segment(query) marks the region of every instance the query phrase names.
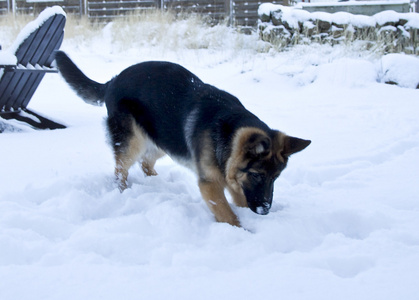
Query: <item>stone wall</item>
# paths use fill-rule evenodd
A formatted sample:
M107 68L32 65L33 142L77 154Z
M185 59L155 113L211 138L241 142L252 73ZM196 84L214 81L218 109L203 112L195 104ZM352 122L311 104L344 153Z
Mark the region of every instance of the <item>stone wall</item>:
M314 42L335 44L340 43L351 43L355 41L364 41L367 47L381 47L384 53L402 52L413 54L418 54L419 48L419 14L415 13L399 13L392 11L386 11L378 13L372 16L356 15L344 12L338 12L333 14L322 12L310 12L297 8L268 4L264 4L259 7L259 22L258 29L261 39L272 43L280 47L285 47L295 44L305 44Z

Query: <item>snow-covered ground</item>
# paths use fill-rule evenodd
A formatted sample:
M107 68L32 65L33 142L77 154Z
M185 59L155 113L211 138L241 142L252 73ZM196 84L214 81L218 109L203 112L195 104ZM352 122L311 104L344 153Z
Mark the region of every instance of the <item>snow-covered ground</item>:
M233 207L245 229L217 223L201 199L194 174L166 158L157 163L158 177L145 178L138 166L133 167L129 178L130 188L121 195L113 182L113 160L104 129L105 108L89 106L77 97L57 74L47 74L30 103L30 108L67 125L67 130L35 131L14 122L6 122L21 131L0 133L0 300L47 299L264 299L358 299L417 299L419 292L419 90L414 89L419 81L419 59L400 54L383 57L351 48L325 45L299 46L282 53L256 53L247 49L212 48L204 49L171 48L163 45L125 46L122 50L105 32L89 42L65 40L62 47L92 79L104 82L131 64L146 60L168 60L182 64L204 80L239 97L246 106L272 127L313 142L307 149L291 158L288 167L276 182L273 208L268 216L256 215L248 209ZM402 86L388 85L381 81L396 81Z

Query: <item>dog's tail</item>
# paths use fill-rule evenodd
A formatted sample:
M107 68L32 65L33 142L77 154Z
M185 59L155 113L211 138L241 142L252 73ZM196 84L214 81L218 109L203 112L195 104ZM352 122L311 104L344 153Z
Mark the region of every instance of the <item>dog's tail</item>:
M73 90L87 103L92 105L101 106L104 102L104 97L107 85L96 82L90 79L86 76L83 73L64 52L58 50L55 54L55 60L59 71L63 77Z

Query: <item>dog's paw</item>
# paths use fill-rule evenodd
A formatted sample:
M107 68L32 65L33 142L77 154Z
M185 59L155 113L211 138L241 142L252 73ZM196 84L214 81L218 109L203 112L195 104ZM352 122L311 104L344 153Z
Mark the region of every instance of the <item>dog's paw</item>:
M143 162L142 163L142 169L145 175L148 176L157 176L158 174L155 170L154 168L150 167L147 163Z

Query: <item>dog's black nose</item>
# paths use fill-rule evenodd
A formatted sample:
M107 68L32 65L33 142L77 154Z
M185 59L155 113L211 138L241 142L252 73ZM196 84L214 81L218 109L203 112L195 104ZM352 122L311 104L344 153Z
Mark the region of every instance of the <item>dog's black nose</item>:
M271 207L271 205L267 203L262 203L264 204L256 205L249 205L249 208L254 212L260 215L266 215L268 214Z
M270 207L263 206L260 206L256 207L256 213L262 215L267 215L269 213Z

